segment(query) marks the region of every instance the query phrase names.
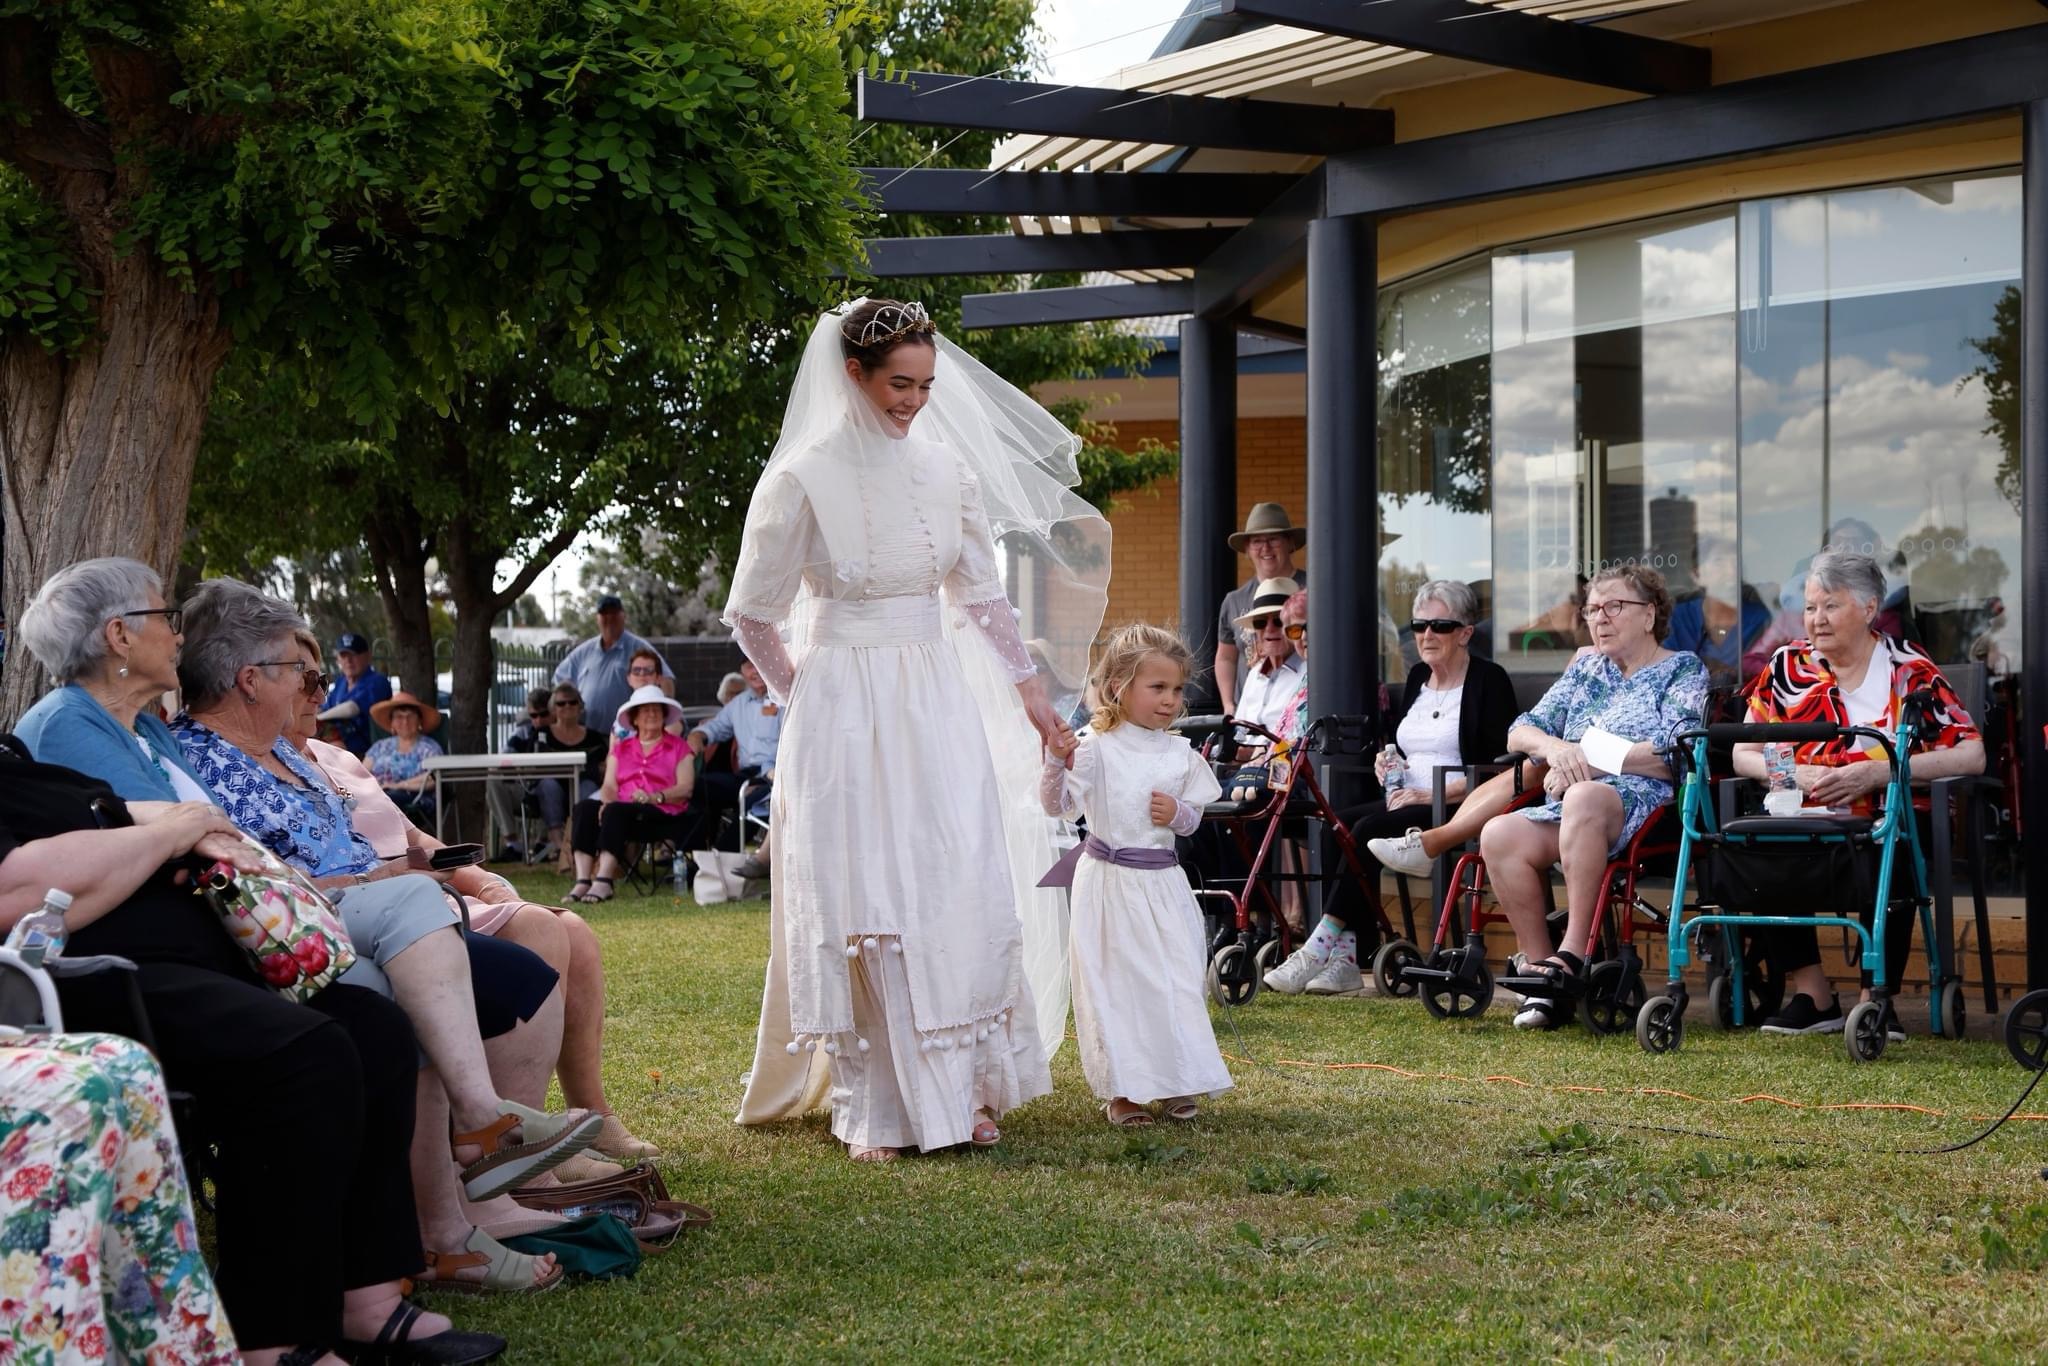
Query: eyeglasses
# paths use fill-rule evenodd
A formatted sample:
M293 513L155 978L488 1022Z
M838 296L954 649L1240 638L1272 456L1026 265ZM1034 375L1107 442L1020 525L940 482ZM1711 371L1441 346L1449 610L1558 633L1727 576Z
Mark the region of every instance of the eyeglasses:
M1426 619L1417 618L1409 623L1409 629L1412 635L1420 635L1426 633L1445 635L1455 634L1467 624L1457 620L1440 618Z
M182 607L168 607L159 609L138 609L121 613L123 617L134 616L165 616L167 626L172 634L182 634L183 612Z
M1305 623L1291 623L1283 626L1283 632L1287 639L1296 642L1304 640L1307 634L1307 627Z
M1650 606L1649 601L1639 600L1613 599L1600 604L1588 604L1582 611L1581 615L1589 622L1603 617L1610 621L1617 618L1624 606Z
M555 708L579 708L585 705L582 701L570 699L556 699L550 705Z
M629 676L652 676L657 675L659 671L655 666L647 665L632 666L628 671Z
M249 667L264 668L277 667L290 669L297 674L305 675L309 667L303 659L294 659L279 661L253 661Z
M302 686L307 696L316 698L323 697L332 680L324 672L312 672L305 675Z

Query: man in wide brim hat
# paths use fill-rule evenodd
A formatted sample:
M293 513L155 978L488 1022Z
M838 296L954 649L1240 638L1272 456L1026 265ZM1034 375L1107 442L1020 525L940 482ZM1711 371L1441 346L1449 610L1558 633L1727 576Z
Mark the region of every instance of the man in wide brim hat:
M434 705L422 701L409 692L401 689L391 697L371 707L371 716L376 725L387 732L391 730L391 718L397 710L411 708L419 718L422 734L430 734L440 725L441 715Z
M1290 550L1298 551L1306 545L1307 529L1293 524L1284 506L1275 502L1262 502L1254 505L1247 517L1244 529L1227 537L1230 547L1239 553L1248 553L1249 544L1255 536L1284 536L1288 541Z
M1248 664L1237 620L1248 612L1260 584L1276 579L1289 579L1299 587L1306 587L1306 574L1294 565L1294 555L1306 545L1307 529L1294 523L1283 505L1274 502L1259 502L1252 507L1242 531L1227 537L1231 549L1252 559L1253 575L1224 597L1218 616L1214 676L1222 710L1233 711L1240 697Z

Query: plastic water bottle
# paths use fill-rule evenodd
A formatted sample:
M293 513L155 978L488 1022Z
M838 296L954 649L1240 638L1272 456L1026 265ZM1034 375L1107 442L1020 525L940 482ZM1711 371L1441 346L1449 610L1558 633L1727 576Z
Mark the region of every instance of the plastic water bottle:
M60 957L69 935L64 916L74 901L67 891L52 888L48 890L42 904L19 920L6 939L6 947L19 953L31 967L40 967L45 961Z
M1405 758L1398 748L1389 745L1384 751L1386 760L1383 788L1388 793L1405 786L1408 774L1408 766Z
M683 898L688 892L688 861L683 851L679 848L674 851L672 862L672 880L674 895L678 898Z
M1802 800L1797 786L1795 753L1793 745L1777 742L1767 742L1764 747L1766 778L1765 810L1773 816L1786 816L1798 814Z

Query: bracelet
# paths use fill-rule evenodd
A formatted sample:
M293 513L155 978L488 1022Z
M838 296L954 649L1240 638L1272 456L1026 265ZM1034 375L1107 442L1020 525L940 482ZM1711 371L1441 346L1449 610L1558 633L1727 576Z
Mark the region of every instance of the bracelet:
M362 873L356 873L352 875L356 886L366 886L369 881L368 876Z

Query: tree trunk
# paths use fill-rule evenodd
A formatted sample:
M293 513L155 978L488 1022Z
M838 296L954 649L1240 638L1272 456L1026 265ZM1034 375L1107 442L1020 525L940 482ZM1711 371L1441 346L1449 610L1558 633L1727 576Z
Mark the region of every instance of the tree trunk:
M384 665L410 691L430 702L434 700L436 667L427 582L429 551L417 513L409 505L381 503L365 518L364 533L392 644Z
M183 538L194 467L213 381L232 344L209 291L191 292L166 276L145 250L112 258L100 283L103 299L97 335L76 355L52 355L33 340L17 337L0 344L0 461L4 461L4 608L6 622L18 623L22 609L50 574L80 559L124 555L152 565L171 588ZM18 647L8 652L0 688L0 722L12 723L43 690L49 679L40 665Z

